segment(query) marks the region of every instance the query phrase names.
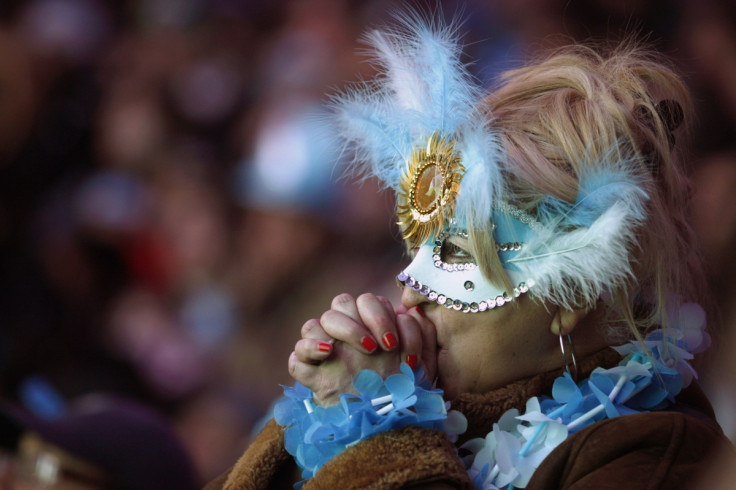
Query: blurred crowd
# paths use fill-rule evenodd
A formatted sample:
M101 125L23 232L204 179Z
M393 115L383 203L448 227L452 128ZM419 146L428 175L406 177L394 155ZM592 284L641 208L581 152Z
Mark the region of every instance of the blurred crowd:
M337 293L370 291L399 299L393 277L405 258L392 215L392 197L370 180L357 183L339 167L339 152L324 135L325 94L371 73L357 41L366 27L383 23L401 2L390 0L1 0L0 5L0 397L49 420L63 416L78 399L95 393L122 396L162 413L190 456L198 481L210 480L233 463L284 384L291 384L285 364L304 321L321 313ZM698 117L692 137L693 212L716 302L720 305L719 337L704 378L727 434L736 439L736 261L731 253L736 243L736 31L736 9L731 2L715 0L467 0L463 2L412 2L416 6L462 14L473 72L491 88L494 76L540 49L575 40L604 39L614 41L634 33L671 58L693 91Z

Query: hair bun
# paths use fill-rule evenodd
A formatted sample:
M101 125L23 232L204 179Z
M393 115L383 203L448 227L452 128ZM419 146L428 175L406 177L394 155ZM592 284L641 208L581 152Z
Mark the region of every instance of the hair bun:
M659 102L656 107L656 110L659 116L669 131L673 131L681 125L684 119L684 113L682 107L677 101L670 99L666 99Z

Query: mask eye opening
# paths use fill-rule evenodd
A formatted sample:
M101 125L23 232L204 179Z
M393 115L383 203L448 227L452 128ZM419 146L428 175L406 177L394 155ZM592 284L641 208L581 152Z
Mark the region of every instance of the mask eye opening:
M476 260L469 250L469 243L465 245L457 243L458 240L467 241L467 234L459 234L441 233L434 242L433 251L433 259L435 267L450 272L462 270L472 270L477 268Z

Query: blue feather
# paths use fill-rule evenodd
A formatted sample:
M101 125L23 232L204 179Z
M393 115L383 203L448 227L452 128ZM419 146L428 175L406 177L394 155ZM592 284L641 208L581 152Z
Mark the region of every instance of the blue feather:
M441 20L430 21L417 12L407 11L396 16L399 22L397 27L369 33L365 38L374 51L374 61L379 69L379 75L375 82L360 84L331 99L337 133L345 143L345 147L353 152L352 166L358 173L376 176L386 187L398 188L401 173L414 148L424 145L431 134L439 131L459 142L468 141L472 148L457 148L472 155L496 153L493 149L478 147L476 143L488 144L489 138L463 138L464 133L476 131L485 124L477 109L483 94L461 60L461 50L458 44L457 23L443 24ZM487 165L486 158L463 162L467 171L474 165ZM496 169L495 161L490 165Z
M538 219L542 222L548 224L555 224L562 228L590 227L598 218L616 202L624 202L630 209L630 215L633 219L640 220L645 218L643 204L648 197L643 185L643 178L636 169L635 160L629 159L621 159L616 162L608 162L604 165L583 165L579 181L578 194L575 203L570 203L551 196L544 199L538 207Z

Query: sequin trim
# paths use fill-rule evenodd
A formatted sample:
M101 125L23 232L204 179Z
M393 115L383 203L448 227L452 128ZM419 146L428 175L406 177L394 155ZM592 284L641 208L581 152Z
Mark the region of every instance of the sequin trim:
M521 210L504 201L500 205L497 209L502 212L511 216L517 219L523 223L531 227L534 231L538 233L544 231L544 227L532 216Z
M448 263L443 261L441 255L441 251L443 243L448 237L453 235L467 238L468 236L467 232L463 230L457 229L450 232L444 232L440 233L435 241L433 252L433 263L435 267L447 272L452 272L468 270L473 270L477 268L477 264L472 262L462 263Z
M497 243L496 248L497 252L516 251L520 251L524 243L518 242L508 242L504 243Z
M397 279L406 286L410 287L424 296L430 301L451 309L465 313L472 313L481 312L503 306L529 291L530 288L534 286L534 280L531 279L525 282L521 282L518 286L514 287L511 295L505 292L501 295L479 302L467 303L457 299L453 299L446 296L431 289L428 285L424 285L419 281L403 271L397 275Z

